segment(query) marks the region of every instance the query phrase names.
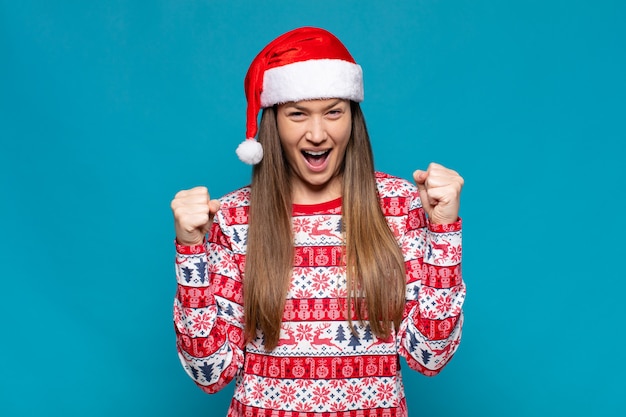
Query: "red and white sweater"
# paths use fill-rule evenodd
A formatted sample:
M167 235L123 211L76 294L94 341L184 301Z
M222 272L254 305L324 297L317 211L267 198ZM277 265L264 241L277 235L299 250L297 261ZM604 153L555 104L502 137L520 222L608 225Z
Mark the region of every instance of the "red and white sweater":
M180 359L189 376L207 393L214 393L236 378L236 387L228 416L343 417L369 416L392 417L407 415L398 356L403 356L411 368L430 376L437 374L450 359L459 345L463 320L462 307L465 296L465 287L461 274L461 221L447 225L431 225L427 220L415 186L403 179L376 173L382 210L402 250L406 264L406 305L400 330L387 340L377 339L368 324L354 323L358 338L351 332L346 316L346 281L341 231L341 198L318 205L293 205L293 225L295 252L293 275L284 313L280 340L276 350L265 352L262 335L259 330L256 340L244 345L242 279L245 261L250 188L242 188L223 197L206 244L192 247L177 245L176 268L178 288L174 306L174 321Z

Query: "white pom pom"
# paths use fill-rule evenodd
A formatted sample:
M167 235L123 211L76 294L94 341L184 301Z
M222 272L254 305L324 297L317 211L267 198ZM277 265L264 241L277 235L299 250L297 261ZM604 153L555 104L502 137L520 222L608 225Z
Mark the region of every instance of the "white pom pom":
M262 160L263 156L263 149L260 143L253 139L248 139L244 141L237 147L236 152L238 156L241 161L247 164L254 165L258 163Z

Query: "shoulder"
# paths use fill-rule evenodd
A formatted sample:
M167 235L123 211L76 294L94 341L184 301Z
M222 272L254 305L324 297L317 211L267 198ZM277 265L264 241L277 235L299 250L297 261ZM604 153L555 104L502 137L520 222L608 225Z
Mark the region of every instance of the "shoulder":
M233 208L238 207L249 206L250 202L250 186L245 186L226 194L219 199L222 209Z
M219 199L220 203L220 209L216 216L217 221L224 226L245 225L248 221L248 215L250 203L250 187L247 186L231 192L223 196Z
M405 198L410 198L416 196L417 192L417 187L409 181L405 179L381 172L376 172L375 175L378 191L381 199L388 198L394 198L398 197Z

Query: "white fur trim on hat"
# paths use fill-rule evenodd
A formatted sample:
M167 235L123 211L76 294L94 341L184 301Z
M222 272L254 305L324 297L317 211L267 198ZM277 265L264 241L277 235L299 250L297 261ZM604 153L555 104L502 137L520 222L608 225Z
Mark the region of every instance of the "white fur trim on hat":
M251 139L247 139L238 145L236 152L241 161L245 163L250 165L254 165L258 163L262 160L263 156L263 150L262 145L253 138Z
M363 91L362 68L357 64L337 59L318 59L298 62L266 70L263 79L263 89L261 93L261 107L268 107L278 104L295 101L328 98L341 98L359 102L363 101L364 95Z

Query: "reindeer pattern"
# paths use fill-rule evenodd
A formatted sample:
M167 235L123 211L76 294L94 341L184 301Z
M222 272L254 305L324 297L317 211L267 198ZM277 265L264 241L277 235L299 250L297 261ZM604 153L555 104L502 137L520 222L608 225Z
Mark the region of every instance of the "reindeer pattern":
M285 306L278 345L271 353L265 350L263 335L258 331L255 339L243 343L242 273L244 269L247 240L247 215L249 190L245 188L225 197L209 238L210 256L205 261L202 254L177 255L176 265L180 298L176 303L175 320L180 342L181 360L190 375L202 389L213 392L238 375L233 404L235 415L256 414L265 409L292 411L310 410L334 417L342 410L381 409L379 414L394 417L405 415L403 390L398 358L403 355L411 367L427 375L435 374L452 358L460 339L461 309L465 294L459 268L461 239L460 229L428 230L415 187L406 181L382 174L376 174L382 209L405 257L407 268L407 294L406 315L399 329L388 338L377 338L368 322L348 321L343 227L340 201L333 207L294 210L292 219L294 236L294 268ZM314 412L301 414L312 417Z

